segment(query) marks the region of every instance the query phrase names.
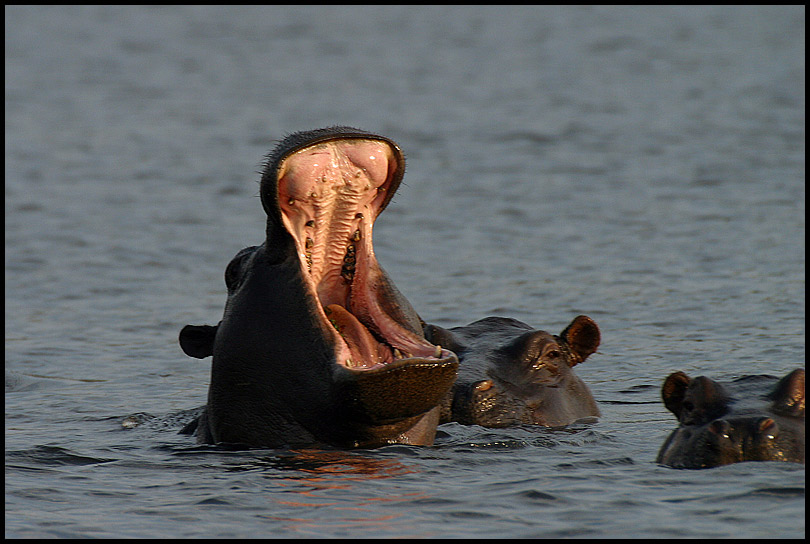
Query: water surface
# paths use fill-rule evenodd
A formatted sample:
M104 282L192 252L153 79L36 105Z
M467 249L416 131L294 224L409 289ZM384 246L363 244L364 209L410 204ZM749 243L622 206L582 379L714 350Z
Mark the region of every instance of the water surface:
M805 80L804 7L175 7L6 7L5 177L6 537L49 537L804 537L804 466L790 463L746 463L702 471L675 470L654 464L658 448L675 423L658 399L661 381L673 370L722 378L761 373L780 375L805 364ZM447 328L492 315L510 316L557 334L577 314L589 314L602 328L603 346L576 371L591 387L604 415L599 422L559 431L442 426L435 447L392 446L371 451L257 450L234 452L197 446L170 421L139 416L146 423L127 430L120 422L135 413L165 416L204 403L210 363L186 357L176 343L185 323L217 323L225 301L223 269L239 248L261 243L264 219L256 185L263 155L286 133L342 123L382 133L401 144L409 160L404 184L376 225L375 253L424 319Z

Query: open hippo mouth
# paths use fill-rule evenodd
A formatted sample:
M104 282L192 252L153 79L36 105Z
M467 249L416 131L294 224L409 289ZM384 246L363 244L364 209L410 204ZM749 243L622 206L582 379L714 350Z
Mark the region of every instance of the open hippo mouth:
M269 216L273 211L279 214L284 227L294 240L301 268L309 291L319 301L318 316L335 341L337 364L353 372L386 371L401 366L448 364L457 364L454 353L425 341L418 317L381 269L374 254L372 236L374 220L390 201L404 174L404 158L399 148L391 141L363 132L341 132L326 129L308 133L308 138L278 156L265 174L262 186L262 198Z
M327 444L343 447L375 447L388 443L432 444L440 416L440 403L455 381L459 363L455 353L425 340L422 320L376 261L372 239L372 224L391 199L404 174L404 158L398 146L386 138L344 126L295 133L283 139L268 155L261 178L260 195L267 219L264 243L241 250L224 271L228 296L219 325L186 325L179 334L180 345L188 355L199 358L213 356L207 406L188 431L195 432L201 443L229 443L271 447L295 445Z

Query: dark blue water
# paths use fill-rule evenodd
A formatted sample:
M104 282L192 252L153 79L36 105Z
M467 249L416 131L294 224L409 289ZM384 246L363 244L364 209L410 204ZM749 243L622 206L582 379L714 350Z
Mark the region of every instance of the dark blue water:
M100 7L5 7L5 173L6 537L755 537L805 537L805 466L788 463L744 463L699 472L656 466L655 454L675 422L659 401L660 382L674 369L721 378L760 373L782 375L805 362L805 9L792 7ZM400 143L409 158L405 184L375 227L375 253L425 320L444 326L462 325L487 315L507 315L557 333L578 313L590 315L603 330L600 350L576 370L592 389L604 413L600 422L559 431L442 426L435 447L392 446L371 451L225 451L197 446L168 421L140 416L141 426L123 428L124 417L138 413L163 416L204 403L210 363L185 357L176 335L186 323L217 323L224 305L224 266L241 247L261 243L264 219L256 184L263 155L288 132L343 123L382 133Z

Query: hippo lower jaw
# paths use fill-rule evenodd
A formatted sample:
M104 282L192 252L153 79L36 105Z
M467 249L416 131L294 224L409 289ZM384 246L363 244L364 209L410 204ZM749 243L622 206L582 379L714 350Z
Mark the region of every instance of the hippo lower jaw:
M425 367L458 364L454 353L425 341L417 317L405 314L400 307L401 297L380 268L373 251L372 236L373 222L399 184L397 172L400 168L394 149L385 141L370 138L344 137L315 143L288 155L279 164L277 171L277 200L285 230L292 235L308 290L319 302L318 317L335 341L337 365L354 373L377 373L413 365Z

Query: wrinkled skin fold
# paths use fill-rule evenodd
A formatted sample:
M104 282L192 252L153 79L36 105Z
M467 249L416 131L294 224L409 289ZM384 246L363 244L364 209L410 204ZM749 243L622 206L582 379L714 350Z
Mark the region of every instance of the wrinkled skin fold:
M573 367L583 362L596 351L600 342L600 331L595 322L587 316L578 316L558 335L553 335L512 318L488 317L465 326L446 329L431 324L425 325L425 335L431 342L440 344L455 352L460 360L459 376L442 404L441 423L453 421L469 425L474 424L492 428L526 424L548 427L562 427L578 421L593 421L601 415L588 386L574 373Z
M439 404L455 380L458 363L456 354L424 339L421 320L378 263L372 241L374 220L386 208L404 175L404 158L397 144L386 138L348 127L334 127L289 135L267 157L259 193L268 220L263 244L242 249L228 265L225 275L228 296L222 320L217 326L186 326L180 334L180 345L188 355L199 358L213 356L208 399L204 413L184 431L196 433L199 442L239 444L262 447L328 445L339 447L374 447L390 443L432 444L439 417Z
M692 379L683 372L676 372L667 377L662 387L662 396L665 406L676 416L680 425L665 441L657 457L658 463L676 468L706 468L746 461L782 461L804 463L805 417L804 413L805 381L805 369L797 369L780 379L766 375L747 376L728 382L718 382L703 376Z

